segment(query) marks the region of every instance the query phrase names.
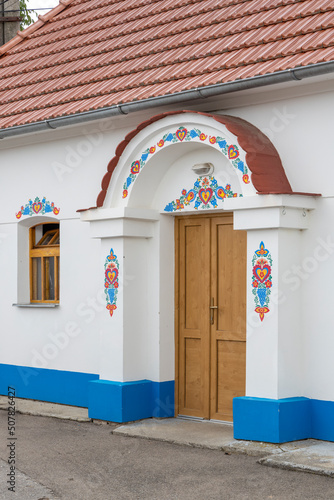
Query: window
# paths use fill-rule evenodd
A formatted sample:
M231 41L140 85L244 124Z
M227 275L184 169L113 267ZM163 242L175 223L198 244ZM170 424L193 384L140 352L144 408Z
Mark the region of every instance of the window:
M59 303L59 264L60 242L59 223L47 223L45 224L40 224L30 228L30 250L29 254L30 266L30 301L33 303L43 303L47 302L52 303Z

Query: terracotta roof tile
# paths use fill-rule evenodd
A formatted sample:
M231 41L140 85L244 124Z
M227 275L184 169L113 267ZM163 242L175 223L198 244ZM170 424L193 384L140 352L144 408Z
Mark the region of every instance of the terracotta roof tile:
M70 0L62 0L63 3L0 49L0 109L0 127L7 127L80 112L214 84L248 78L334 59L334 6L332 0L219 0Z

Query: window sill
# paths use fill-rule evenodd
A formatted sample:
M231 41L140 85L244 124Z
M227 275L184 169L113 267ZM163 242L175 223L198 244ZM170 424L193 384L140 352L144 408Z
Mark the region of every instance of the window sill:
M23 304L13 303L12 305L17 307L34 308L54 308L59 306L59 303L29 303Z

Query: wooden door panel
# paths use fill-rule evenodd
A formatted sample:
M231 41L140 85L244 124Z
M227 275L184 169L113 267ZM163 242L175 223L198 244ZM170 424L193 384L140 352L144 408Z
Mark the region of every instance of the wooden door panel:
M211 251L212 255L211 272L211 290L214 303L217 307L214 318L214 323L211 327L211 361L210 366L211 378L210 418L220 420L233 421L233 411L232 407L233 397L245 395L245 355L246 323L246 233L233 230L233 220L232 215L226 214L211 219Z
M209 371L210 348L209 305L210 281L210 220L205 218L199 219L182 218L177 221L179 236L178 274L179 284L179 354L178 358L179 372L179 414L198 416L209 419L209 386L210 382Z
M196 416L202 416L201 413L203 409L203 401L202 372L202 365L201 361L202 353L201 351L202 345L201 339L189 338L184 339L185 345L185 360L184 367L185 371L184 376L184 407L190 411L191 409L200 413Z
M201 326L201 321L202 295L198 289L202 281L200 274L200 268L199 263L205 258L203 253L204 249L201 245L196 243L201 241L202 237L203 225L193 225L189 226L185 225L184 230L185 257L184 262L184 326L185 329L200 330Z
M215 347L216 355L217 378L216 389L216 396L215 407L211 409L211 418L229 421L233 421L233 398L245 395L245 380L246 374L245 370L246 354L246 343L234 341L218 340Z
M219 216L207 217L199 216L176 219L176 313L177 347L176 357L177 375L176 379L178 408L178 414L229 421L233 420L232 407L233 397L245 395L246 275L246 233L233 230L233 218L231 214L223 214ZM209 308L212 297L217 308L214 312L214 322L211 326Z
M233 222L231 216L213 218L212 221L212 294L218 307L217 312L216 334L227 340L246 340L246 233L242 231L237 231L233 230Z

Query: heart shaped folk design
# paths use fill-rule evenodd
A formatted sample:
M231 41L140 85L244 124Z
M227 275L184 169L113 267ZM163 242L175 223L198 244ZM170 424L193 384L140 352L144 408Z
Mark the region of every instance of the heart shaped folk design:
M176 137L181 141L183 141L187 133L187 129L186 128L182 128L181 130L181 128L176 131Z
M210 188L206 188L208 189L200 189L198 193L198 195L203 204L208 204L211 199L213 195L213 190Z
M264 283L269 277L271 271L271 267L269 265L265 265L262 267L258 265L256 265L255 267L254 265L253 272L254 276L262 283Z
M32 208L35 214L39 213L42 209L42 203L40 202L35 202L34 204L33 202Z
M228 149L228 155L229 159L234 159L238 157L239 156L239 152L237 148L236 147L231 145Z
M131 173L135 175L139 173L140 169L140 162L138 161L136 161L132 164L131 169Z
M108 268L107 270L106 268L105 274L106 278L110 284L111 285L114 283L118 276L118 269L116 268L112 269L112 270Z

